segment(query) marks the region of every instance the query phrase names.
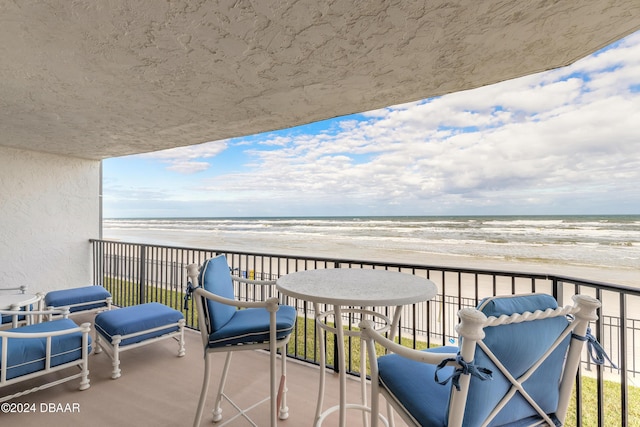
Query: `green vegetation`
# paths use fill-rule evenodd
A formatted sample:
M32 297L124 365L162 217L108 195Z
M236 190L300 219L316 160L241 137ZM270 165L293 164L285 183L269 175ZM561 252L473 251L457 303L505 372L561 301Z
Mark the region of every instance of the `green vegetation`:
M604 381L604 426L619 426L623 425L621 421L621 409L619 405L621 401L621 388L620 383L612 381ZM593 426L598 425L597 420L597 383L596 379L582 376L582 426ZM640 401L640 387L628 387L628 418L626 427L640 427L640 406L636 403ZM575 407L575 387L567 414L567 418L564 423L568 427L576 426Z
M312 319L304 319L304 317L298 317L295 329L295 334L292 336L288 346L288 353L302 359L315 362L319 362L319 356L315 354L318 348L314 348L314 344L317 334L315 326L315 321ZM356 337L351 337L345 336L344 341L344 345L347 352L351 353L351 366L347 365L346 367L348 371L360 373L361 347L360 339ZM335 334L327 331L325 342L326 361L328 366L334 366L336 341ZM402 344L410 348L413 344L413 339L402 338ZM384 349L380 346L376 345L376 352L378 356L384 355ZM425 342L418 342L417 349L423 349L427 347ZM351 327L350 330L355 331L359 331L357 327ZM370 373L367 360L367 375ZM328 326L334 326L332 323ZM345 363L349 363L348 359Z

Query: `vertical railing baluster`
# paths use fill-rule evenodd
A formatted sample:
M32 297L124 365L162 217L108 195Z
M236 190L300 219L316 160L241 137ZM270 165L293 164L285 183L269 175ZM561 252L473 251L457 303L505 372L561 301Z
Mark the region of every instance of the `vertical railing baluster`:
M630 421L628 415L629 407L629 394L627 374L627 324L627 301L624 293L620 292L619 294L620 314L620 322L619 329L620 333L619 346L620 350L619 352L620 358L618 367L621 379L620 385L621 397L621 426L628 426Z
M604 398L604 390L603 365L596 365L596 374L597 414L597 423L599 427L605 426L604 407L603 408ZM595 326L595 337L600 342L603 334L604 326L602 308ZM596 289L596 298L602 302L602 293L600 289Z
M138 292L139 292L138 304L142 304L146 302L146 292L145 287L146 277L145 273L146 269L146 245L141 245L140 248L139 276L139 288Z

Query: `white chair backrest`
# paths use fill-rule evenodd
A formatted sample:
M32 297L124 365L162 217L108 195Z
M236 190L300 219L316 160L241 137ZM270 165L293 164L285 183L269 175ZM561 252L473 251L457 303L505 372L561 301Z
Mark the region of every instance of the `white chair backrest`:
M552 426L556 418L564 420L571 390L580 359L580 355L584 342L571 336L584 337L589 322L597 319L595 312L600 305L598 300L585 296L574 296L575 306L558 307L554 298L544 293L491 298L483 301L477 309L464 309L459 313L461 321L457 328L461 338L460 354L463 360L492 371L493 380L485 380L473 375L459 375L460 391L452 387L449 409L449 426L499 425L532 417L541 417Z

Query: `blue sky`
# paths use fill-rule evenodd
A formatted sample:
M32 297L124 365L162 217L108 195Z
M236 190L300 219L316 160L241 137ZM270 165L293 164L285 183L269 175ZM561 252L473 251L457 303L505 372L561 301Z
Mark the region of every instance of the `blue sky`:
M103 209L105 218L158 217L215 217L373 215L510 215L533 214L640 214L640 33L636 33L570 66L485 87L269 133L212 142L146 154L109 159L103 161Z

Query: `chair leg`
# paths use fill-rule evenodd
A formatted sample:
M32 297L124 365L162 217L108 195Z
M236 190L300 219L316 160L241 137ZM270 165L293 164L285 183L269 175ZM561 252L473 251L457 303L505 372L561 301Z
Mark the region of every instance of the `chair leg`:
M99 354L103 351L102 349L101 342L102 340L100 334L97 332L96 331L95 339L94 354Z
M270 411L270 427L277 427L277 415L278 407L277 408L278 401L277 396L276 373L276 363L277 349L273 340L270 344Z
M232 352L228 352L227 354L223 371L219 386L218 394L217 395L214 409L212 413L214 422L219 422L222 418L222 410L221 406L223 398L224 388L226 383L227 377L231 362Z
M121 376L120 361L120 350L119 348L121 340L121 335L117 335L112 338L113 352L112 369L112 373L111 378L116 379Z
M204 371L202 387L200 397L198 404L196 415L194 420L193 427L199 427L200 425L205 402L209 386L210 374L210 355L205 352L204 357Z
M378 389L378 384L374 384L372 379L371 388L371 401L370 405L371 421L371 427L378 427L379 423L379 405L380 395ZM388 416L392 419L392 413L388 409Z
M185 349L184 332L185 320L180 318L179 323L179 328L180 334L178 339L179 345L178 353L178 357L182 357L186 354Z
M286 376L286 369L287 349L285 344L281 349L281 375L280 384L278 392L279 410L279 419L283 420L287 419L289 415L287 403L286 398L287 391Z
M90 386L89 374L88 363L88 332L83 335L82 348L81 379L79 390L87 390Z

